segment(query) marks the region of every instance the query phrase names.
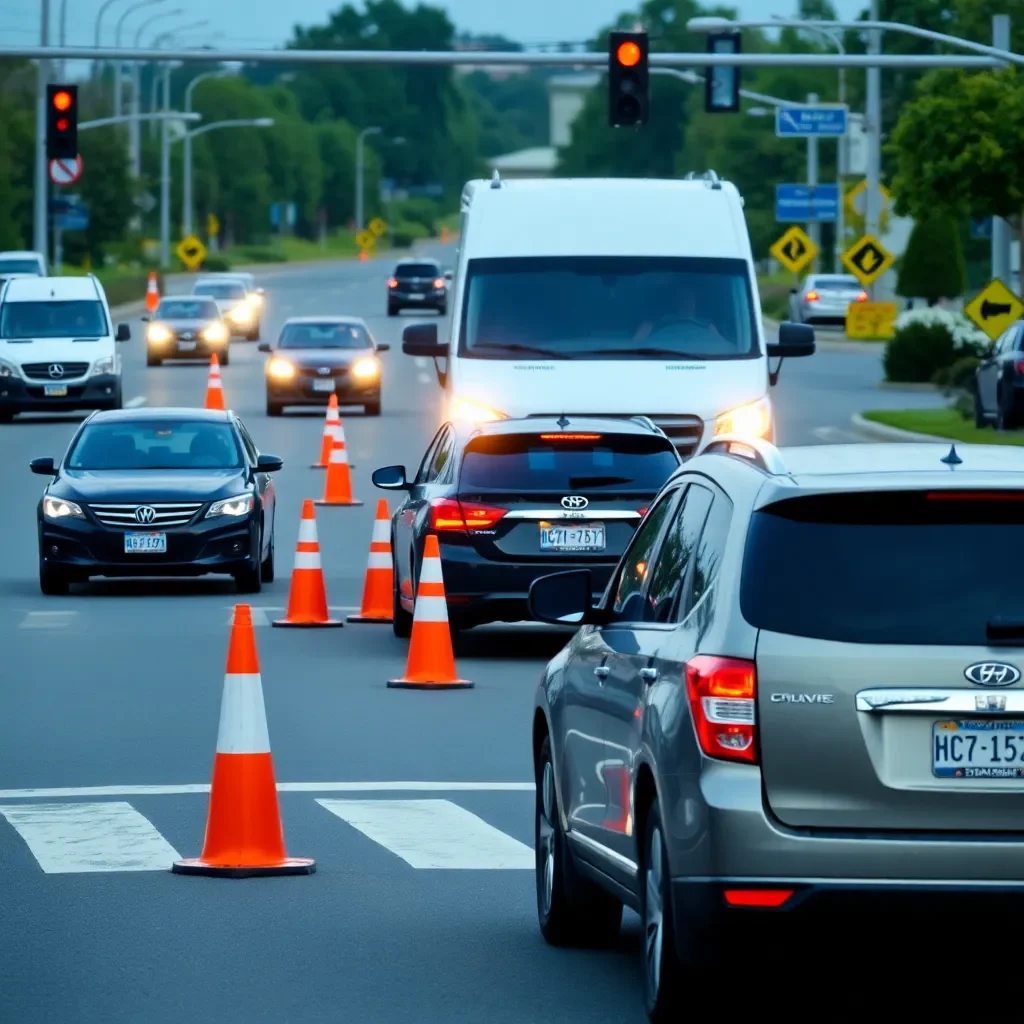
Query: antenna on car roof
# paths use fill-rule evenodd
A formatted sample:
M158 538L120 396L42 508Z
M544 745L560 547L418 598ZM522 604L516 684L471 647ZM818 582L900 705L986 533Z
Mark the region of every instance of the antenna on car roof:
M499 189L502 185L498 169L494 167L490 187L493 189Z
M963 460L959 456L955 448L955 444L951 444L950 450L945 457L940 460L943 463L952 466L962 464Z
M560 417L556 422L559 427L563 430L571 424L569 420L564 413Z

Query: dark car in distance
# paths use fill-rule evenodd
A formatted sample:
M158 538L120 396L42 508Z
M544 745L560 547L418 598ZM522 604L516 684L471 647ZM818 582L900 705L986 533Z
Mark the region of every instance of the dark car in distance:
M975 422L978 427L994 426L998 430L1014 430L1024 425L1024 319L1012 323L996 340L975 369L974 396Z
M215 299L204 296L169 296L162 299L153 315L141 318L147 323L146 338L147 366L158 366L168 360L191 359L207 359L215 353L221 365L229 365L230 329L223 319Z
M533 579L562 568L589 568L597 586L605 583L655 495L682 460L670 440L647 419L568 418L563 416L477 423L447 422L438 430L414 478L408 481L403 465L378 469L372 482L380 488L408 492L392 518L391 539L394 568L393 629L397 636L410 636L415 595L427 534L437 535L450 620L453 631L495 621L521 621L528 618L527 598Z
M433 309L443 316L447 311L447 283L451 278L451 273L443 271L438 261L422 258L400 260L388 281L387 316L397 316L404 308Z
M39 457L30 463L33 473L52 477L37 508L40 588L45 595L67 594L70 585L94 577L191 577L212 574L233 575L241 592L253 593L274 578L275 489L270 474L282 468L282 459L259 452L242 422L232 412L171 408L152 408L93 413L80 425L61 461Z
M280 416L286 406L326 406L332 394L336 395L339 405L362 405L369 416L379 416L381 411L382 370L379 354L389 350L389 344L378 344L363 319L349 317L300 317L287 320L275 345L260 343L259 350L270 355L266 363L266 411L268 416Z

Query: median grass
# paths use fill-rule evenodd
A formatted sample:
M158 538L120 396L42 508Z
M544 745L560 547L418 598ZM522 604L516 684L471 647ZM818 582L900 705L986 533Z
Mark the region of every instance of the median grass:
M991 428L978 428L969 420L965 419L955 408L904 410L882 410L863 412L863 417L867 420L888 426L917 433L952 439L966 443L985 444L1024 445L1024 432L999 432Z

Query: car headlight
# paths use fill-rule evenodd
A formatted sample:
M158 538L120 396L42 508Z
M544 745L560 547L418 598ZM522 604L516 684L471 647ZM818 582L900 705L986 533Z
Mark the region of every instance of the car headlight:
M17 370L13 364L0 360L0 378L4 378L17 376Z
M260 309L263 305L264 301L264 297L257 293L253 293L248 296L248 300L254 309Z
M247 303L243 302L233 307L228 315L233 322L237 324L248 324L253 318L253 313L252 309Z
M202 331L202 337L207 341L213 343L220 343L228 340L228 333L226 327L220 323L212 323Z
M380 368L377 360L371 357L365 357L358 360L352 365L351 372L353 377L359 380L369 380L378 377L380 372Z
M218 501L213 503L207 513L206 518L222 516L241 517L252 511L254 504L254 498L251 492Z
M755 402L731 410L718 416L715 422L714 435L731 434L750 437L765 438L771 434L772 426L772 413L769 399L765 397Z
M77 517L84 518L83 511L79 505L71 501L47 496L43 502L43 510L45 518L54 519L60 519L68 517Z
M111 374L115 372L115 355L110 355L96 361L92 370L92 375Z
M450 418L472 422L484 422L504 419L508 418L507 414L481 403L459 396L454 396L451 401L450 412Z
M267 366L267 371L270 376L280 379L288 379L294 376L296 371L294 365L286 359L280 358L275 358L270 360Z
M171 340L171 332L164 326L157 324L151 324L147 331L147 341L155 343L163 343Z

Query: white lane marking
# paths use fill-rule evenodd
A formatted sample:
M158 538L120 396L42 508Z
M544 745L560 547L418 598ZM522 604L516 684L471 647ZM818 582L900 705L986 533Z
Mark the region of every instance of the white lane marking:
M146 396L137 396L128 400L125 404L125 408L137 408L146 405L148 400Z
M532 792L536 786L531 782L385 781L309 782L278 783L276 789L282 793L381 792ZM175 795L201 795L210 793L210 784L137 785L37 788L0 790L0 800L43 799L83 799L97 797L117 797Z
M811 432L815 437L828 443L847 442L859 442L865 439L852 431L832 426L824 426L822 427L814 428Z
M446 800L343 800L321 799L317 803L417 869L501 870L506 869L532 870L535 866L533 849L488 824L471 812Z
M431 380L430 376L426 373L422 372L417 375L418 383L425 384L429 384Z
M145 817L124 801L95 803L21 805L14 807L0 807L0 812L20 835L45 873L69 873L168 870L179 855Z
M417 368L422 370L427 368L428 364L428 361L426 357L414 357L414 362Z
M68 628L78 615L78 611L35 611L27 613L19 624L19 629L49 629Z

